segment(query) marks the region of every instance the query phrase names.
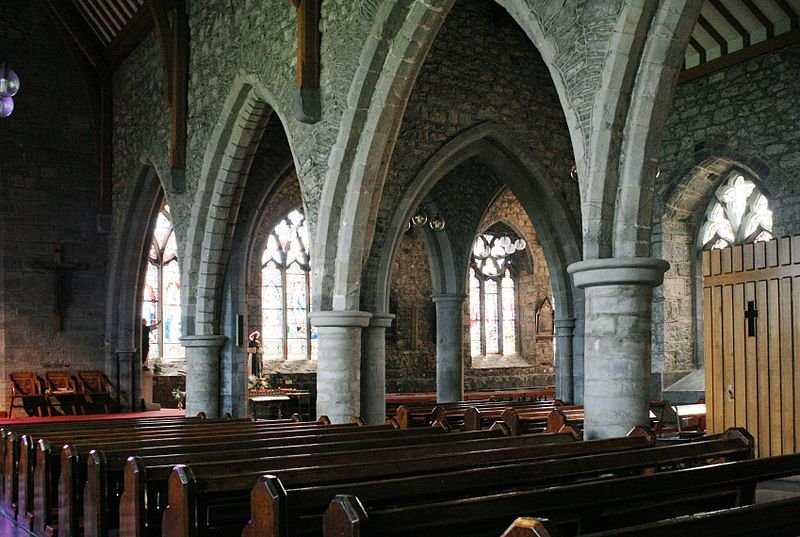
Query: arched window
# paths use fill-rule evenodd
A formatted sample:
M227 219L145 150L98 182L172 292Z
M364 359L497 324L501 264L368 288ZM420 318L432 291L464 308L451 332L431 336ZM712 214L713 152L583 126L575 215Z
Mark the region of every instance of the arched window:
M293 210L277 224L268 236L267 245L262 256L262 333L264 358L276 360L303 360L316 357L316 346L317 332L309 324L310 298L310 266L308 229L304 214L298 210Z
M717 249L749 242L767 241L772 239L772 212L769 208L768 200L759 190L754 182L737 172L732 174L729 179L718 188L706 212L706 219L700 231L700 243L703 249Z
M511 267L513 257L517 252L525 249L527 243L521 238L513 238L506 234L500 235L488 232L479 236L473 245L471 266L469 272L470 343L472 356L491 355L511 355L517 353L517 311L516 285Z
M142 317L148 325L155 325L150 332L149 358L159 358L166 362L183 359L184 355L183 348L179 341L181 335L180 272L177 256L176 240L169 205L164 205L159 213L150 246L142 307Z

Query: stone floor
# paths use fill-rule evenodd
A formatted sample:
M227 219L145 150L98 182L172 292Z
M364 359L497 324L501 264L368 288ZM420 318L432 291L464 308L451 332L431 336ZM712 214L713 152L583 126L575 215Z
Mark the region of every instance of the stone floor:
M783 499L800 495L800 475L766 482L758 486L756 494L756 502L758 503Z

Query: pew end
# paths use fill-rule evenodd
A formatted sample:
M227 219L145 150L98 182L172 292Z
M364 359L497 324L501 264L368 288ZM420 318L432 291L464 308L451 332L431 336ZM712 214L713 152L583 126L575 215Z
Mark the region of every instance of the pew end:
M504 436L511 436L511 431L508 425L501 421L495 421L489 429L490 431L501 430Z
M440 429L446 432L451 432L452 428L446 419L435 419L431 425L432 429Z
M362 526L367 519L367 514L365 509L358 498L352 495L337 495L330 503L323 516L323 537L360 537Z
M207 415L206 412L202 411L201 411L197 413L196 417L199 419L207 419Z
M391 416L386 418L385 423L387 425L391 425L393 429L399 429L401 428L400 424L396 418Z
M120 499L120 535L135 537L144 537L146 533L146 518L143 514L145 510L145 483L144 468L139 457L133 456L127 459L123 475L124 490Z
M739 427L733 427L728 429L723 433L723 437L731 439L739 440L750 448L750 454L747 458L751 459L755 457L756 440L745 428Z
M70 491L78 490L78 473L79 454L74 446L67 444L61 450L61 465L58 488L58 521L59 535L79 535L79 519L77 495Z
M331 425L331 421L327 415L320 415L317 420L318 423L322 425Z
M162 524L162 535L168 535L176 537L189 537L197 524L196 493L196 481L189 465L179 464L173 468L168 479L168 494L169 502L163 513Z
M273 475L265 475L260 477L251 492L251 518L242 533L242 537L278 537L286 534L281 532L281 526L286 529L286 517L287 513L286 502L286 491L279 479Z
M107 461L103 450L91 450L87 459L87 479L84 487L83 502L83 523L85 535L107 536L108 532L108 521L106 517L108 497L107 470Z
M554 432L561 433L568 433L575 439L573 440L579 441L583 440L583 435L581 430L570 424L565 424L567 425L562 426L559 430Z
M649 439L649 444L654 445L656 442L656 436L650 428L642 426L635 426L627 433L626 437L643 437Z
M367 424L366 423L361 416L354 416L351 422L359 426L364 426Z
M500 537L561 537L560 532L556 529L548 526L546 519L542 519L525 517L518 517L505 531Z
M33 493L34 447L34 443L30 435L24 433L20 438L19 457L17 469L18 473L18 484L16 516L17 525L29 531L32 529Z
M50 442L46 439L42 438L37 441L36 458L36 466L34 472L34 476L33 533L39 536L43 536L47 533L48 519L50 516L53 505L52 504L51 486L52 482L52 466L50 461L52 454L52 448Z

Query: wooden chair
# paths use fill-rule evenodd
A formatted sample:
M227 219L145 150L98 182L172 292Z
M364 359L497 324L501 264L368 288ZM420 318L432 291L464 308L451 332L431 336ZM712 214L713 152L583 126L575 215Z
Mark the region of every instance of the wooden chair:
M78 415L81 411L81 404L78 387L76 381L70 373L65 371L50 371L45 374L47 387L48 401L51 407L51 413L56 414L55 407L59 407L64 415Z
M110 381L102 371L92 370L77 372L80 390L83 397L84 413L89 406L97 409L102 408L104 413L109 413L109 403L111 399Z
M48 405L44 387L44 381L32 372L16 372L8 375L12 385L12 392L8 415L9 417L13 417L13 412L14 408L23 408L29 416L43 416L48 415Z

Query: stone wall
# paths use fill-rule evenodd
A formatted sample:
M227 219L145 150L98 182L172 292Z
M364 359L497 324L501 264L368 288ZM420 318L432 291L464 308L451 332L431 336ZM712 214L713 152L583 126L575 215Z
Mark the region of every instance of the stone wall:
M473 358L470 353L468 299L464 308L463 358L465 362L465 388L470 389L539 385L553 383L553 339L535 339L535 307L546 297L552 297L547 266L532 225L517 199L505 188L487 210L478 229L482 230L499 221L511 224L527 242L529 258L521 269L517 280L520 348L519 356L513 357ZM387 392L435 391L436 377L436 318L435 307L430 297L433 293L429 257L419 228L412 228L404 236L400 244L393 272L390 307L396 318L391 328L387 329L386 368ZM475 233L466 237L466 248L461 244L462 251L470 248ZM459 174L460 180L465 181L465 175Z
M3 44L2 60L20 76L21 86L13 115L0 121L0 214L2 218L0 285L2 291L2 315L0 375L3 385L0 391L0 408L7 408L6 398L10 390L6 374L19 370L43 373L48 370L103 369L103 331L105 272L107 257L106 236L98 234L96 226L100 182L89 105L78 67L59 31L38 3L4 2L0 40ZM54 326L55 292L53 271L36 270L33 264L53 262L55 243L62 245L62 262L85 265L63 273L59 296L64 314L62 330Z
M705 77L678 86L662 149L661 174L657 189L654 235L654 253L672 263L663 287L656 289L653 318L654 328L653 344L654 372L664 374L664 387L702 362L702 324L694 324L695 314L703 316L697 293L700 278L695 274L698 258L697 234L711 195L734 166L752 173L763 193L769 197L774 219L775 237L800 233L800 181L797 173L800 168L800 99L796 90L796 82L800 76L800 46L796 45L755 58Z

